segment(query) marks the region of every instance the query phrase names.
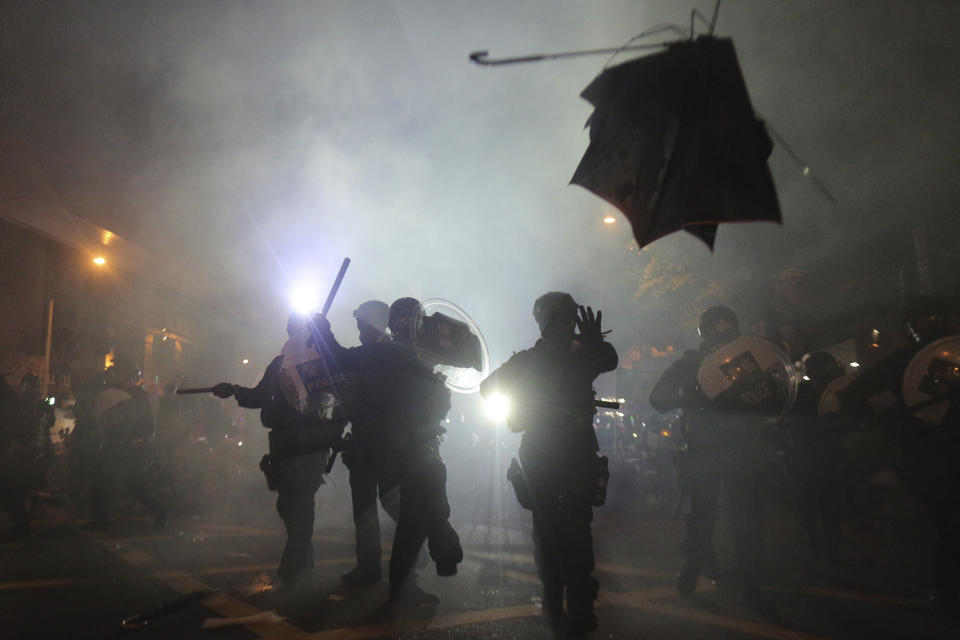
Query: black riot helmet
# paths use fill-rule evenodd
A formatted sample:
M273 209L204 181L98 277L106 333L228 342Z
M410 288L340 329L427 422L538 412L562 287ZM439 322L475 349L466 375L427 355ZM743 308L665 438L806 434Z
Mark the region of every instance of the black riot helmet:
M569 293L553 291L540 296L535 302L532 313L543 335L552 324L559 321L569 324L569 332L573 334L578 305Z
M295 311L288 318L286 329L288 336L292 337L295 334L303 330L307 327L307 314Z
M412 344L416 328L416 322L421 309L421 304L417 299L409 297L403 297L394 301L390 306L388 326L391 332L400 343Z
M382 339L387 329L390 316L390 308L386 303L378 300L370 300L363 303L352 313L357 322L361 343L364 344L376 342Z
M701 314L698 324L698 333L705 345L710 346L718 346L726 343L740 336L739 323L737 316L729 307L721 305L708 308Z
M818 385L825 385L834 379L844 375L844 369L833 355L824 351L807 354L802 361L804 373L811 381Z
M907 302L905 310L904 328L909 336L918 344L926 344L949 334L950 320L948 305L943 297L935 295L920 295Z

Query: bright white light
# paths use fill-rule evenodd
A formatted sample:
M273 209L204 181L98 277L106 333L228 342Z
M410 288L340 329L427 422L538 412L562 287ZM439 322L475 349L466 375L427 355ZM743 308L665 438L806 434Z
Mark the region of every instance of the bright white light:
M310 284L302 283L293 289L290 296L291 305L296 312L303 314L307 314L312 311L316 310L319 305L319 301L316 288Z
M56 398L52 396L48 398L48 403L50 406L54 406L56 402Z
M850 367L856 368L860 366L861 365L857 362L850 362Z
M244 442L240 441L238 442L238 446L242 447Z
M809 381L811 379L807 376L805 375L801 378L805 381Z
M245 358L242 360L242 364L247 365L245 364L249 364L249 359Z
M500 393L495 393L485 400L485 406L486 412L489 418L495 421L502 421L506 419L509 414L510 404L510 398Z
M616 222L616 218L612 215L608 215L603 218L603 222L606 224L612 224Z

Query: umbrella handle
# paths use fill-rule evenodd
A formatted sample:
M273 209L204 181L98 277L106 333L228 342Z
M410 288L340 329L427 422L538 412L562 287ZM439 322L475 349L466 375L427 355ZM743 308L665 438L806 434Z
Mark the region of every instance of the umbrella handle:
M474 63L485 66L493 66L509 64L532 62L582 56L616 53L624 51L659 49L670 45L670 42L653 44L635 45L625 47L607 48L566 52L543 54L537 54L507 58L489 59L489 51L485 50L475 51L469 54L469 59Z

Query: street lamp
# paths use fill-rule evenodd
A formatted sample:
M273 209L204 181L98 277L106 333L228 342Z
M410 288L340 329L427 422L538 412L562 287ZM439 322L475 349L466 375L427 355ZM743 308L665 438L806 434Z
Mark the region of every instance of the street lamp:
M92 262L96 265L98 266L102 266L106 264L106 259L102 256L96 256L98 257L93 258Z

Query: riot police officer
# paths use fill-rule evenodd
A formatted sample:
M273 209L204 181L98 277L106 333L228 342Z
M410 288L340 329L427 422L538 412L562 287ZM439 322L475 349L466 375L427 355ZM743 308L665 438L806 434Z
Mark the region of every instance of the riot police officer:
M344 464L348 467L355 529L357 566L342 576L346 586L361 586L379 581L381 577L381 540L377 504L378 493L382 507L394 521L399 520L400 496L397 478L393 475L389 458L390 453L384 449L384 424L364 419L368 415L358 411L351 419L349 446L343 453ZM354 311L362 349L389 340L386 333L390 312L389 306L380 300L371 300L363 303Z
M844 376L844 369L830 352L819 351L803 357L804 380L799 384L796 404L791 416L785 421L789 431L791 444L786 457L787 471L795 492L802 523L814 551L822 554L833 564L838 563L841 540L841 503L842 489L840 468L843 449L843 437L854 425L840 411L821 415L821 401L830 384Z
M336 342L325 319L318 322L319 330L351 389L346 404L347 416L364 426L362 431L377 434L374 448L379 449L380 474L387 478L395 478L400 488L400 505L389 567L391 601L403 604L436 603L437 597L420 590L414 583L414 568L425 538L438 576L454 576L463 557L458 535L449 523L450 509L446 492L446 467L439 453L440 437L446 430L440 424L450 407L450 392L429 366L417 357L409 330L415 326L420 303L411 298L403 298L391 305L389 327L397 332L397 341L381 341L346 350Z
M271 361L257 385L251 388L221 382L215 386L213 393L220 398L236 397L238 404L245 408L259 408L262 425L269 429L269 452L260 463L270 490L277 492L276 508L288 535L277 572L284 587L294 588L303 569L313 565L312 537L315 512L315 495L323 481L332 446L337 443L346 424L346 419L338 416L331 420L323 419L318 415L305 415L292 406L279 387L284 355L279 355ZM292 313L287 324L287 334L292 337L305 329L307 320L305 316Z
M615 369L619 359L613 346L606 342L601 328L602 313L578 305L569 293L549 292L535 300L533 314L542 335L533 347L515 354L480 385L485 398L500 392L511 399L510 429L523 432L519 453L523 475L513 476L519 499L527 498L525 507L532 508L535 559L543 589L542 607L549 613L562 613L564 587L572 632L580 634L597 628L593 607L599 584L595 577L591 526L595 491L600 466L597 439L593 428L594 404L593 380L601 373Z
M169 505L169 491L162 485L157 446L154 441L155 429L153 411L146 392L139 385L143 373L133 362L118 357L103 376L103 387L93 401L92 416L94 429L91 456L91 484L92 520L84 526L90 529L104 529L110 523L110 502L115 491L121 485L148 510L154 519L154 528L161 529L165 526Z
M707 308L699 318L698 331L702 341L698 350L689 350L662 375L650 394L650 403L658 412L665 413L674 409L683 409L687 428L686 447L678 469L681 486L690 499L682 550L685 556L685 563L678 577L677 588L682 595L689 596L695 590L698 576L713 559L713 539L719 504L721 487L725 490L729 508L744 604L769 613L770 605L761 593L762 543L758 490L758 476L763 444L756 417L722 409L711 404L698 383L697 375L704 358L716 349L740 336L739 322L734 312L724 305Z
M936 531L934 554L934 586L930 601L935 607L956 613L960 606L960 542L960 467L956 464L960 455L960 384L953 361L958 356L950 350L960 336L941 348L922 373L921 388L930 400L917 407L908 406L904 395L907 384L906 374L920 355L941 339L951 337L950 314L945 300L937 296L922 296L908 302L903 329L909 342L865 371L839 395L845 408L879 429L899 449L899 461L896 469L899 479L916 500L925 506ZM943 411L938 420L926 419L922 413L926 404L936 413L938 404Z

